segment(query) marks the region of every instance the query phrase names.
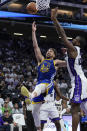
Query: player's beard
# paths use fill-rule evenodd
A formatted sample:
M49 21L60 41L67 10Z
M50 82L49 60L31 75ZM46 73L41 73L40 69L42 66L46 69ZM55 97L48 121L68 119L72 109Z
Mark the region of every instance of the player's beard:
M48 59L51 59L51 57L49 56L45 57Z

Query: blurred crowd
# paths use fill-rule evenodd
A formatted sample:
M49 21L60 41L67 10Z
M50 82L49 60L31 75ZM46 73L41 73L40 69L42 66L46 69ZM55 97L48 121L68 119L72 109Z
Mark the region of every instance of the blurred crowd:
M26 106L25 108L24 97L21 95L20 90L22 85L24 85L32 92L37 82L37 64L34 53L31 40L27 40L21 37L8 38L8 36L6 41L5 38L4 40L0 38L0 79L0 115L3 116L3 117L7 115L7 117L11 115L9 114L19 113L19 112L25 116L25 111L24 113ZM70 92L71 88L70 81L66 67L58 70L57 75L55 79L61 92L66 96L69 97ZM64 59L63 55L60 49L61 47L59 43L59 45L56 43L50 43L47 41L40 41L39 39L39 45L43 54L45 55L47 49L50 47L56 48L58 52L57 57L60 59ZM87 58L86 54L84 58L83 56L83 64L85 68L84 71L87 75L87 61L84 60L87 59ZM10 118L11 121L9 122L11 123L14 121L12 120L14 119ZM15 123L14 122L12 128L17 124ZM84 49L84 55L86 51ZM4 120L6 118L3 118L3 119ZM5 128L7 128L6 125ZM18 126L20 126L19 124Z
M28 90L30 87L33 91L35 85L37 81L37 64L34 53L32 45L32 41L27 41L21 38L19 39L15 38L17 39L11 40L9 41L4 44L1 45L3 45L0 49L0 91L4 97L4 94L13 94L14 97L14 93L18 94L19 96L20 92L21 85L24 85L28 87ZM58 74L57 72L56 80L59 85L60 88L64 88L64 92L66 95L66 90L68 93L68 86L66 82L70 83L69 82L69 78L67 74L67 79L66 76L67 72L66 68L62 68L64 69L59 69ZM46 51L49 47L49 43L47 44L40 43L42 53L45 55ZM58 58L62 58L61 52L58 48ZM54 45L54 48L56 48L56 44L52 44ZM52 47L51 45L50 43L50 47ZM48 44L48 48L47 46Z
M20 118L23 120L24 126L27 121L29 125L30 120L26 121L26 105L24 101L24 97L22 96L20 92L22 84L23 85L24 85L32 92L37 82L37 63L32 45L32 41L24 38L22 37L15 37L11 38L7 36L3 35L2 38L0 37L0 82L0 131L3 131L3 127L5 129L7 129L7 131L10 131L10 127L11 125L11 130L13 130L13 128L17 126L19 127L19 131L22 131L21 126L19 123L14 122L13 117L11 117L15 114L21 114ZM62 94L68 97L70 96L71 89L70 80L68 73L66 68L62 68L58 70L58 71L55 79ZM61 46L62 45L55 42L56 43L51 43L47 41L42 41L38 40L40 48L44 56L49 47L51 47L56 48L58 53L57 56L60 59L64 59L64 57L61 50L60 51ZM80 13L79 11L75 13L74 16L65 14L59 14L60 19L61 18L65 18L75 20L73 19L82 20L87 20L87 17L83 16L81 16L81 11ZM82 52L83 57L82 61L85 75L87 76L87 56L86 54L87 50L87 46ZM85 0L84 1L80 0L74 1L76 0L60 0L62 1L76 3L76 2L81 3L86 3L87 1ZM28 110L31 111L31 109ZM32 124L31 124L32 126L34 125Z
M32 45L32 41L30 40L26 40L23 38L13 38L15 39L10 39L6 41L0 40L0 43L2 43L0 49L0 91L4 97L5 94L13 94L14 97L14 93L18 94L19 96L20 92L20 89L21 85L25 85L29 88L33 90L35 85L37 81L37 64L33 49ZM62 68L58 70L56 78L55 78L58 84L60 89L64 88L64 94L68 93L68 91L70 88L70 81L67 70L66 68ZM60 51L61 46L60 46L61 44L58 45L57 43L50 43L46 41L38 41L40 42L39 45L44 56L49 47L51 47L56 48L58 53L57 56L60 59L64 59L63 55L61 49ZM87 63L85 62L84 62L87 58L87 56L85 55L84 55L83 60L82 59L84 68L85 67L84 71L86 74L87 70L86 65ZM86 50L83 50L84 53L83 54L85 54Z

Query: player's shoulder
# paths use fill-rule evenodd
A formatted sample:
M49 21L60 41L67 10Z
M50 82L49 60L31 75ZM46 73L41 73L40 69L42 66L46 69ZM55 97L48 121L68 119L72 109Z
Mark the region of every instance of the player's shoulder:
M38 66L40 66L43 62L45 59L42 59L39 63L38 61Z
M74 47L77 51L81 49L80 48L79 46L74 46Z

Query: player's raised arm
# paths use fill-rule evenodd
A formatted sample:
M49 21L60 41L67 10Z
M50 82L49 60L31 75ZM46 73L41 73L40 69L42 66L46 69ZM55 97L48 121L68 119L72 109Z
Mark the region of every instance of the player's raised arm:
M55 61L55 66L62 67L66 67L67 65L66 61L57 59Z
M34 21L32 24L32 38L34 50L36 58L38 62L38 63L42 61L44 58L41 52L37 42L36 33L36 28L37 30L36 25Z
M60 24L56 17L57 17L58 13L58 8L54 8L56 9L52 9L51 12L51 18L54 24L58 34L60 35L62 40L67 47L69 51L70 49L70 53L72 51L75 51L76 53L76 51L72 43L68 40L64 30Z
M56 82L54 82L54 88L56 92L56 93L60 98L64 100L69 101L69 99L61 94L61 93Z

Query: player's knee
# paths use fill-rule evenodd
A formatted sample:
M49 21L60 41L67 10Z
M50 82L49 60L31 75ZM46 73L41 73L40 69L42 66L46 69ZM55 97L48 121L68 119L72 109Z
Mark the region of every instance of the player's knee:
M39 96L41 94L41 90L40 89L38 90L39 89L35 90L32 94L32 98Z
M80 110L80 104L72 104L72 113L74 114L79 112Z
M38 96L37 92L33 92L32 94L32 98L34 98Z

